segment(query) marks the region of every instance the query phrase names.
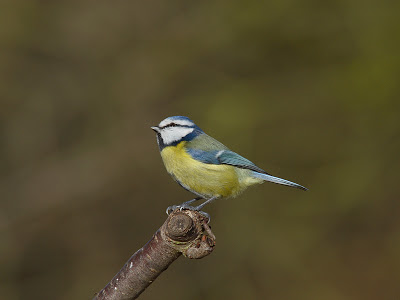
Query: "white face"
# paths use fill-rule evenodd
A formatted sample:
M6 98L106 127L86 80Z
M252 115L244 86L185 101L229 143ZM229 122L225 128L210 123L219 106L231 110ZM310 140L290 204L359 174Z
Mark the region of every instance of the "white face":
M160 129L158 130L165 145L168 145L175 142L179 141L186 136L194 131L194 128L186 127L182 126L194 126L195 124L188 120L183 120L167 118L161 122L158 127Z

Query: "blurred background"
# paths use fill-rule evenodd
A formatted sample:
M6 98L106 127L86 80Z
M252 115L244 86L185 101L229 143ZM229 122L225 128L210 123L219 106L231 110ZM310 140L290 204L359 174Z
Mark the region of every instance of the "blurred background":
M180 258L146 290L139 299L301 299L350 300L400 299L400 186L399 182L400 152L400 22L398 16L400 1L343 1L283 0L259 1L38 1L4 0L0 12L0 294L2 299L89 299L108 282L134 252L145 244L164 221L166 207L191 199L192 195L177 185L165 171L151 127L172 114L189 116L205 131L272 174L294 181L309 188L307 192L267 183L250 189L238 198L218 201L207 207L218 245L212 255L199 261Z

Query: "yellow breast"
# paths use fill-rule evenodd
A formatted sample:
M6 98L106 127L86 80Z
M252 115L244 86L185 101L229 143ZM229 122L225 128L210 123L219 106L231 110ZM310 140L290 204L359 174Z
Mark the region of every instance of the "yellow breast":
M238 169L232 166L226 165L216 165L203 163L192 158L185 150L184 146L186 142L182 142L175 146L166 147L162 150L161 155L167 171L181 184L186 188L207 198L214 196L221 197L225 197L234 196L241 192L245 187L239 178L240 178L242 174L237 172Z

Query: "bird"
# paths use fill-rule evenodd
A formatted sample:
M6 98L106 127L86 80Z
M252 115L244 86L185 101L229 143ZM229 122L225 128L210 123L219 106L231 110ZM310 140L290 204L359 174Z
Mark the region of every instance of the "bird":
M306 187L290 181L271 175L244 157L232 151L220 142L208 135L190 119L184 116L172 116L164 119L156 126L150 128L156 132L158 145L163 162L167 171L180 186L196 195L196 198L185 202L180 205L171 206L167 208L167 214L176 208L200 211L204 206L217 199L237 196L250 186L266 182L270 182L300 189L306 191ZM198 206L191 206L192 203L201 200L206 200Z

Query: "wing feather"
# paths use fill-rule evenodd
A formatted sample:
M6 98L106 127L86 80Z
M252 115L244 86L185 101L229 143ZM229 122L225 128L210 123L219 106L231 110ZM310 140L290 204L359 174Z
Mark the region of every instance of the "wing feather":
M193 158L198 160L204 163L211 164L225 164L244 169L248 169L265 174L269 174L263 170L247 159L234 152L230 150L224 145L218 141L211 137L206 134L202 134L194 139L194 140L187 143L187 151Z
M234 152L229 150L225 150L218 155L218 160L219 160L221 164L225 164L234 166L240 168L247 169L261 173L267 174L264 170L258 167L253 163L247 159Z

